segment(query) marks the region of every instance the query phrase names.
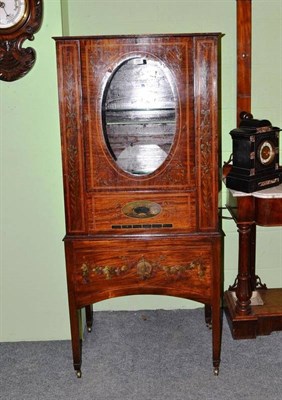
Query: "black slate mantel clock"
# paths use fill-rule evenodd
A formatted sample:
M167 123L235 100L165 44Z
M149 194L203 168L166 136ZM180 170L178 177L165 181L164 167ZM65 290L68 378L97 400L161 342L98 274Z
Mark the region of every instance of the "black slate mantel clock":
M37 55L32 47L23 48L22 45L26 39L30 40L34 40L34 35L39 29L41 25L43 12L43 0L5 0L0 2L0 79L8 82L17 80L27 74L33 66Z
M229 189L233 189L249 193L261 190L278 185L281 181L282 177L281 168L279 168L279 133L281 129L277 127L273 127L270 121L254 119L251 113L242 112L240 116L241 120L239 128L233 129L230 133L232 138L233 150L233 162L231 170L226 179L226 185Z

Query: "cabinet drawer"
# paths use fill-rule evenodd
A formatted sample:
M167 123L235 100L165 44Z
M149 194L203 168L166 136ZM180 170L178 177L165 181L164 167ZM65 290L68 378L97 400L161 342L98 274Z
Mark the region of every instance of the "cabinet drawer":
M210 299L212 275L211 266L213 262L213 246L211 241L187 241L162 238L164 239L144 240L108 240L88 242L74 242L73 266L69 272L77 298L77 303L88 304L90 296L93 302L103 299L128 294L165 294L194 299L205 302Z
M128 232L153 231L167 231L184 229L191 232L196 230L196 215L195 192L181 194L177 193L169 194L138 194L124 195L120 194L104 195L92 195L88 200L88 229L90 234L94 234L98 232Z

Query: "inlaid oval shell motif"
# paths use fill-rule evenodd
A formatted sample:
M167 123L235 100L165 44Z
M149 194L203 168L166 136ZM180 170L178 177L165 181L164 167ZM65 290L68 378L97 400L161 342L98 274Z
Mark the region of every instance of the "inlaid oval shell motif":
M134 218L151 218L157 216L162 210L161 206L157 203L145 200L143 201L138 201L127 203L122 209L122 211L126 216Z

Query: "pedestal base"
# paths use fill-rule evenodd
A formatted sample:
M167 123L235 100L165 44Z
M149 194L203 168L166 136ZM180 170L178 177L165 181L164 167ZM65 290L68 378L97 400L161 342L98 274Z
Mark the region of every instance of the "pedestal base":
M274 331L282 331L282 289L267 289L265 290L258 290L264 303L263 305L251 306L251 314L246 316L237 315L235 311L236 301L231 291L226 291L224 295L225 305L225 311L231 332L234 339L253 339L261 335L268 335Z

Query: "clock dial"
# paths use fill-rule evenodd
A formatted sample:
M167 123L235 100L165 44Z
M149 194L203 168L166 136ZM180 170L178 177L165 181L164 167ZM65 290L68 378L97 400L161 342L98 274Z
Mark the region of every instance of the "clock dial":
M26 0L6 0L4 1L0 1L0 29L7 29L11 28L16 27L22 24L27 16L28 4Z
M268 165L272 163L275 157L275 149L273 144L269 141L264 141L259 145L258 150L258 157L260 162L264 165Z

